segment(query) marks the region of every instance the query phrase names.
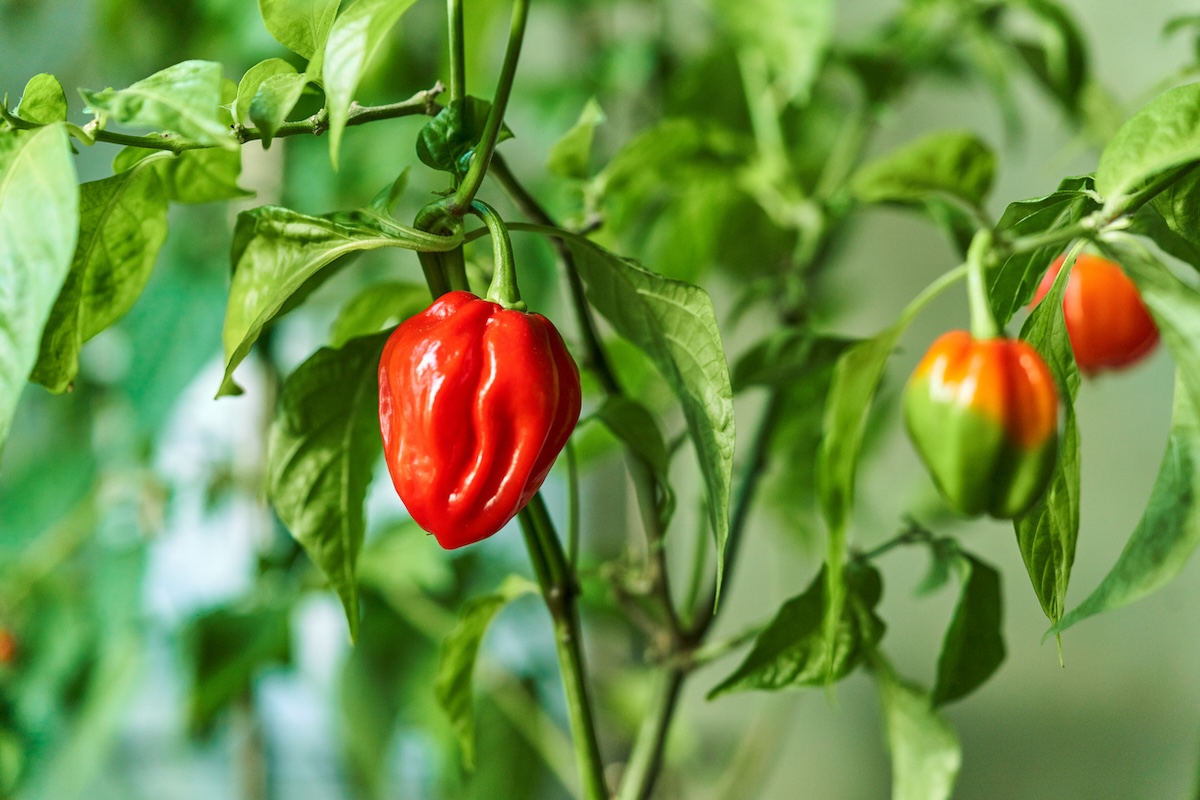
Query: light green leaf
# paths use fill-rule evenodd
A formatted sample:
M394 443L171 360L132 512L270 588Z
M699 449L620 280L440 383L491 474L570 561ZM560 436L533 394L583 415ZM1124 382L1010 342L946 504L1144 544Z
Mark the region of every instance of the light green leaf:
M537 592L537 586L518 576L509 576L497 593L471 599L462 608L456 625L443 642L434 688L438 703L446 713L458 735L465 768L474 769L475 734L472 688L473 674L478 652L488 626L501 609L516 598Z
M330 156L335 168L338 162L338 152L349 109L362 76L400 18L415 0L355 0L335 21L325 46L324 78L329 116Z
M311 59L324 47L337 12L340 0L259 0L259 9L266 27L274 39L305 59Z
M387 247L444 252L461 242L461 237L445 237L426 233L375 217L373 226L303 215L285 208L265 206L239 214L232 255L234 272L222 338L226 357L225 375L218 396L241 393L232 379L232 372L244 358L263 330L307 282L340 257L353 253Z
M1147 235L1163 250L1200 270L1200 232L1194 223L1196 209L1200 207L1200 168L1194 167L1187 174L1169 186L1152 200L1148 207L1143 207L1136 216L1134 230Z
M270 78L280 75L294 75L298 72L293 65L283 59L271 58L263 61L250 68L243 76L238 85L234 108L236 121L244 125L251 125L250 106L261 85Z
M1154 99L1140 110L1119 129L1102 152L1095 178L1096 189L1106 198L1109 206L1119 206L1122 200L1149 179L1162 172L1200 159L1200 83L1193 83L1171 89Z
M973 133L966 131L943 131L929 134L859 168L850 181L851 192L860 202L869 203L895 202L902 203L916 203L932 197L951 197L973 207L981 206L991 188L996 166L995 156L990 147Z
M212 148L190 150L175 154L143 148L127 147L120 151L113 162L114 172L121 173L144 160L151 160L161 180L169 201L194 204L222 201L254 194L236 185L241 173L241 151Z
M114 121L127 125L171 132L202 143L237 149L238 144L221 120L222 88L222 68L219 63L193 60L171 66L121 90L107 89L97 92L80 89L80 93L93 111L107 115Z
M58 122L63 122L67 119L68 105L62 85L53 75L43 73L36 75L27 82L19 104L16 110L16 116L27 121L43 125Z
M949 800L961 766L961 751L956 735L946 722L932 707L930 697L918 688L900 681L889 666L880 659L874 666L883 708L885 729L889 748L892 755L893 777L892 800Z
M166 238L168 201L158 174L149 163L102 180L80 185L78 242L70 270L43 331L38 361L30 378L58 394L69 389L78 371L81 345L122 317L139 297L153 269L159 250Z
M386 282L368 286L343 305L331 328L330 338L332 347L340 347L352 338L372 334L394 326L425 309L432 301L429 290L426 286L401 282Z
M282 73L266 78L259 87L249 106L250 119L263 135L263 147L268 148L276 131L281 127L300 98L308 82L307 75Z
M547 168L550 173L564 178L585 179L590 175L590 158L595 128L606 120L604 113L595 98L591 98L586 103L576 123L552 146L547 159Z
M349 341L342 349L321 348L290 375L283 385L278 413L271 429L268 447L269 496L282 522L328 579L344 605L352 641L357 637L359 618L356 566L365 528L363 504L374 464L382 448L378 420L378 363L387 335L378 334Z
M971 555L964 554L957 560L962 582L961 593L943 642L938 662L937 678L931 701L936 706L962 698L974 691L992 676L1006 657L1003 635L1003 601L1000 575L995 569Z
M765 60L774 82L785 99L807 102L811 88L818 74L833 33L834 21L834 3L830 0L806 0L800 3L789 0L719 0L718 9L739 45L738 50L760 54Z
M394 209L407 187L409 178L410 168L406 166L392 183L380 190L368 205L368 210L380 216L391 217Z
M734 416L729 373L711 299L700 287L658 276L634 261L617 256L581 237L555 232L568 242L593 307L608 320L617 333L638 346L652 360L681 403L689 433L696 450L707 490L709 514L715 535L718 556L717 585L719 594L724 568L724 549L729 530L729 507L734 447Z
M56 123L28 133L0 132L0 450L6 440L21 392L37 359L42 332L71 264L78 229L79 197L68 138L64 126Z

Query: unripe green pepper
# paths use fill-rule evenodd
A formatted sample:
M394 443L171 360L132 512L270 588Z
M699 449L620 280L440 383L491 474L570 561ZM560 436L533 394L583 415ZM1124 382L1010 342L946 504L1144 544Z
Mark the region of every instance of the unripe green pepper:
M904 394L905 420L909 435L944 498L959 512L972 516L984 513L1003 519L1017 517L1030 509L1043 494L1053 472L1057 450L1058 396L1053 375L1037 352L1025 342L1003 338L976 339L966 331L950 331L935 341L912 375Z

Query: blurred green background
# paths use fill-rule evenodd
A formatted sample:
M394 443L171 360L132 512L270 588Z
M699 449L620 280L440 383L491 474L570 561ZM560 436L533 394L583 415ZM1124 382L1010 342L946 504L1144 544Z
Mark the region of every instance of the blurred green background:
M172 208L170 236L145 294L124 320L85 347L81 378L69 395L26 389L0 471L0 623L18 634L18 657L0 671L0 793L53 800L72 798L560 798L574 779L563 714L549 625L537 600L526 598L504 613L488 636L478 674L479 766L472 775L459 769L453 735L430 694L438 644L462 600L493 589L507 573L528 571L518 536L505 534L451 556L410 528L382 471L369 496L363 641L351 651L339 606L261 500L262 443L279 379L325 341L339 303L375 279L420 280L411 253L370 253L275 327L239 375L248 394L216 402L230 235L237 210L277 202L310 213L360 206L406 166L414 165L409 214L442 182L416 161L413 144L422 119L384 121L347 132L340 172L330 171L325 140L300 137L245 148L242 185L258 193L246 202ZM939 517L937 527L1000 568L1004 576L1008 661L984 689L947 712L964 746L958 798L1191 798L1200 744L1200 579L1195 564L1165 590L1130 608L1091 620L1066 634L1062 669L1008 526L983 522L959 525ZM609 117L597 133L598 166L638 130L701 99L715 118L736 105L737 77L718 57L721 33L701 0L535 2L508 120L517 137L500 150L561 216L579 212L578 187L548 178L544 155L594 95ZM832 690L703 698L734 661L700 671L685 693L659 794L669 798L880 798L888 795L888 767L874 687L860 674ZM51 71L68 87L121 87L184 58L220 60L232 80L261 59L288 54L269 37L249 0L0 0L0 87L14 101L28 77ZM1162 454L1170 405L1172 365L1162 352L1129 373L1087 381L1077 403L1083 443L1083 518L1070 598L1077 603L1105 574L1140 514ZM869 152L878 154L929 130L967 127L998 149L1001 167L988 211L997 216L1009 201L1050 193L1061 177L1093 170L1096 155L1044 91L1015 75L1011 84L1024 131L1007 133L1001 107L977 85L948 76L920 81L884 115ZM873 209L858 224L826 281L828 330L866 336L884 327L923 286L959 260L941 233L911 212ZM1163 39L1164 21L1195 10L1182 0L1127 3L1068 1L1090 46L1094 75L1129 112L1196 56L1186 35ZM806 585L820 560L820 539L765 511L755 515L717 636L761 620ZM647 686L641 646L596 588L583 608L608 758L624 758ZM886 647L901 674L928 685L955 592L914 597L927 560L920 550L900 550L884 556ZM932 489L897 425L892 404L860 476L855 541L865 547L894 535L904 511L933 509ZM445 76L443 4L420 0L359 92L364 103L399 100ZM585 544L593 562L620 551L611 519L637 519L618 454L595 446L584 485ZM490 96L507 26L507 3L467 0L468 90ZM967 323L964 296L957 289L944 295L906 334L884 390L892 394L937 332ZM534 307L562 313L550 250L517 236L523 288ZM853 40L901 4L843 0L837 8L837 35ZM78 155L81 179L105 178L117 148L99 145ZM731 312L739 279L723 273L703 275L722 315ZM758 331L754 319L727 328L727 348L738 353ZM648 257L687 245L628 237L633 254ZM757 396L739 398L739 418L756 413ZM563 481L548 483L553 509L562 507Z

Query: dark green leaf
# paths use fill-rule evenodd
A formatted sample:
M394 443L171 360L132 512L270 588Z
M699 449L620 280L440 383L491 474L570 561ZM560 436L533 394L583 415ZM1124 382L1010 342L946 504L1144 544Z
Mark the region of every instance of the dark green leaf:
M1080 112L1081 92L1088 82L1088 61L1083 38L1077 26L1066 9L1052 0L1020 0L1012 6L1029 11L1038 25L1041 37L1039 42L1016 40L1013 45L1034 76L1061 104L1068 114L1076 115Z
M847 601L839 610L835 637L831 640L826 634L823 623L829 610L826 600L828 583L824 567L802 594L785 602L775 617L758 636L751 651L740 666L709 693L709 699L728 692L756 689L775 690L790 687L821 685L840 680L849 674L878 643L885 630L884 623L873 613L882 593L881 577L873 567L856 564L846 571L848 594Z
M961 594L945 636L938 662L937 679L932 695L932 703L937 706L965 697L984 683L999 667L1005 656L1003 633L1003 601L1000 575L995 569L970 555L964 555L959 561L962 584Z
M833 34L834 4L831 0L815 0L797 3L786 0L720 0L718 7L739 46L743 58L754 56L762 59L784 99L806 102L820 69Z
M669 468L669 452L661 430L653 415L644 405L621 396L608 397L594 415L619 439L630 448L652 468L658 477L665 478Z
M443 642L434 689L439 704L446 713L459 737L464 764L469 770L474 767L475 737L472 685L477 654L488 626L499 611L511 601L523 595L537 592L537 586L522 578L510 576L497 593L475 598L464 604L455 627Z
M421 129L416 145L416 152L421 162L434 169L462 176L468 171L475 149L481 141L483 132L492 107L490 102L474 97L468 97L463 100L451 102ZM502 125L496 142L512 138L513 134L506 125Z
M15 115L27 121L43 125L67 120L68 106L62 84L52 75L43 73L33 77L27 82Z
M277 41L304 58L310 60L323 49L336 15L340 0L259 0L259 9L267 29Z
M263 330L313 276L345 254L387 247L443 251L454 246L459 239L428 234L378 218L373 226L336 222L327 218L305 216L285 208L264 206L239 215L232 253L234 273L223 333L226 358L225 376L218 396L241 393L232 379L232 372L244 358Z
M972 208L981 206L992 185L996 163L993 151L974 134L966 131L946 131L929 134L859 168L850 181L851 192L863 203L899 202L904 203L919 202L931 196L946 196L962 201Z
M6 440L21 392L37 359L43 329L70 267L78 229L79 197L67 134L62 125L54 124L29 133L0 132L0 284L4 289L0 294L0 450Z
M1022 328L1021 337L1036 349L1054 374L1059 388L1059 399L1065 413L1065 424L1059 440L1057 464L1045 493L1032 508L1013 522L1019 548L1036 595L1046 615L1054 624L1065 611L1066 595L1074 559L1080 520L1080 493L1081 471L1078 433L1073 402L1080 383L1062 312L1062 299L1069 273L1063 269L1047 295L1032 312Z
M597 246L582 237L564 235L574 255L590 301L619 334L638 346L653 362L680 401L707 489L709 512L716 537L718 557L717 586L721 585L724 566L724 549L729 530L729 506L734 444L734 416L729 373L711 299L700 287L665 278Z
M220 63L192 60L172 66L120 90L107 89L96 92L81 89L80 93L93 111L107 115L114 121L131 126L172 132L199 142L235 149L239 147L226 125L222 123L220 109L222 102L222 69Z
M281 127L300 98L308 82L307 76L293 73L281 73L266 78L259 86L249 106L248 112L252 123L264 134L262 139L264 148L268 147L276 131Z
M1169 90L1148 103L1120 128L1102 152L1095 176L1096 189L1105 197L1109 205L1116 204L1151 178L1165 171L1200 159L1200 83L1192 83Z
M372 285L364 289L343 305L331 328L330 343L332 347L340 347L352 338L372 334L394 326L425 309L432 301L427 286L400 282L387 282Z
M43 332L38 360L30 378L58 394L69 389L78 371L80 351L84 343L115 322L130 309L145 287L167 233L167 199L158 173L147 163L103 180L80 185L78 240L72 264Z
M415 0L356 0L337 17L328 36L324 52L324 81L329 117L330 154L332 163L336 166L341 139L355 93L367 67L387 39L392 29Z
M1153 199L1150 205L1141 209L1135 218L1135 231L1147 234L1163 250L1200 270L1200 232L1195 224L1196 209L1200 207L1200 168L1193 168L1184 176L1170 185Z
M736 393L754 385L771 386L790 384L819 372L831 369L846 349L860 341L838 337L823 337L803 328L786 327L772 333L750 347L735 364L732 371L732 386Z
M888 744L892 757L892 800L947 800L951 797L961 764L961 751L956 735L943 718L933 709L930 697L918 688L901 681L881 658L874 665L884 713L884 721Z
M340 596L348 618L351 640L357 637L359 617L356 566L365 530L363 503L375 461L381 449L378 418L378 363L387 334L378 334L353 340L340 349L321 348L291 374L282 387L279 410L271 430L268 449L269 496L281 520Z
M606 120L603 111L595 99L591 97L584 107L576 123L552 146L547 158L547 168L550 173L564 178L585 179L590 175L590 158L595 128Z

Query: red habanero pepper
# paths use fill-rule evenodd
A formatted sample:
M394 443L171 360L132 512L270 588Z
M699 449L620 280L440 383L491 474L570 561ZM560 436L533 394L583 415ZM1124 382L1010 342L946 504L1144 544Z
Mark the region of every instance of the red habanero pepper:
M496 275L486 300L466 291L452 291L438 298L424 311L401 324L386 342L379 368L379 412L385 459L396 490L414 520L448 550L473 543L495 534L527 504L540 487L577 424L581 408L581 389L578 369L554 325L542 315L526 312L517 292L507 232L492 209L476 201L476 212L487 221L496 249Z
M1137 362L1151 353L1159 339L1159 332L1144 304L1136 286L1116 263L1088 254L1080 254L1072 267L1063 299L1064 320L1077 364L1082 373L1090 376L1107 369L1121 369ZM1053 263L1043 278L1032 305L1038 304L1049 291L1065 260L1065 256L1059 256Z

